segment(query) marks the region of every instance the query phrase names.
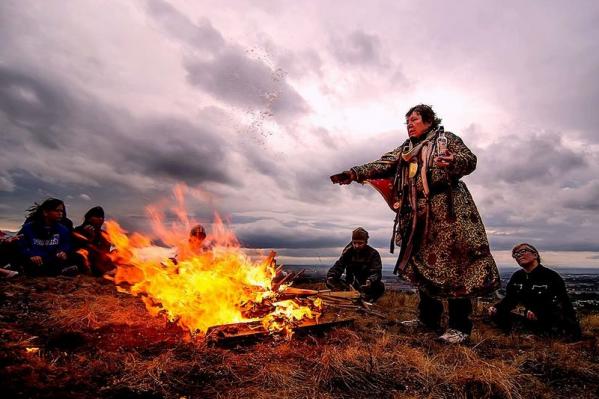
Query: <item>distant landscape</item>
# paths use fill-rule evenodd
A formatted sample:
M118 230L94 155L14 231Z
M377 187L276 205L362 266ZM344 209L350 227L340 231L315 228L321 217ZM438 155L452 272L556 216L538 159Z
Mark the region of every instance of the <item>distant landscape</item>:
M576 309L583 311L599 311L599 268L561 267L551 268L559 273L564 279L571 299ZM298 282L315 282L324 281L327 272L330 266L318 265L285 265L284 269L296 272L305 270ZM392 273L394 267L386 265L383 268L383 280L388 290L414 292L415 288L408 283L400 279ZM499 270L502 284L502 288L497 293L503 296L505 287L511 276L519 268L513 267L501 267L500 265Z

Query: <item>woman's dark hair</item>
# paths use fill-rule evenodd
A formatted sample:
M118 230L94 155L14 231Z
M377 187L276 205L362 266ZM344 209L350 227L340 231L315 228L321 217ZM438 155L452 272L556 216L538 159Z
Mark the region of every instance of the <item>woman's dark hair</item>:
M405 117L408 118L413 112L417 112L425 123L431 123L431 127L435 128L441 124L442 119L437 117L436 113L434 111L431 106L423 104L419 104L414 106L406 113Z
M40 204L36 203L31 207L27 209L27 214L26 223L32 221L41 221L43 217L43 212L53 210L62 205L65 210L62 217L66 218L66 208L63 201L55 198L48 198Z

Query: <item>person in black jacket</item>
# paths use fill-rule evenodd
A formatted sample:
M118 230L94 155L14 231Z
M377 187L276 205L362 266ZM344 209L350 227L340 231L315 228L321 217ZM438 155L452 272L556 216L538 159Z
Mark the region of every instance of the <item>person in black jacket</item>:
M114 265L109 256L111 245L107 238L105 233L102 228L105 218L104 210L101 206L97 206L88 210L84 216L84 222L73 230L73 238L75 250L75 257L81 270L99 276L113 269Z
M331 289L348 289L350 285L354 288L362 293L364 299L369 302L374 302L383 295L385 288L381 280L382 276L382 264L380 255L377 250L367 245L369 235L365 229L359 227L352 232L352 241L344 249L341 256L327 273L326 286ZM342 276L345 272L345 281L342 280Z
M511 330L514 315L510 312L518 305L524 306L526 322L537 334L564 335L573 340L580 339L581 333L580 327L573 307L568 296L564 282L558 273L543 266L537 249L526 243L515 245L512 251L512 256L522 268L513 274L506 288L506 296L498 303L488 309L489 315L496 324L506 332Z

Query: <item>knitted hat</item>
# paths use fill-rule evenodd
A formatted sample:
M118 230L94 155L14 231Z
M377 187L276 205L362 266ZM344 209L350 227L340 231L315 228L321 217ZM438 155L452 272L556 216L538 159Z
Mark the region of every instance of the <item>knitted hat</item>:
M512 250L512 254L513 254L518 250L525 248L529 250L536 255L538 261L540 262L541 260L540 255L538 251L535 247L530 244L526 243L521 243L516 245L515 245Z
M352 231L352 240L360 240L367 241L369 237L369 235L367 231L364 228L360 227L359 227Z
M92 217L97 217L104 218L105 214L103 208L100 206L96 206L87 211L88 212L84 215L84 219L87 220Z
M206 233L205 229L202 225L198 224L193 227L190 232L190 236L194 236L197 237L201 236L206 237Z

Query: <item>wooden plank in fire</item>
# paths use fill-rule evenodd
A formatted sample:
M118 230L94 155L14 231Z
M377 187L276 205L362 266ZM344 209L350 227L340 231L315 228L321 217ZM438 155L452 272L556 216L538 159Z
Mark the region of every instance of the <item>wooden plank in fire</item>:
M318 293L318 296L324 299L337 299L356 300L360 298L360 293L357 291L322 291Z
M304 289L292 287L288 287L279 294L279 298L283 297L286 298L312 296L316 296L327 299L356 300L360 298L360 293L357 291L342 291L320 290L316 290Z
M208 342L214 344L238 342L247 339L255 339L268 336L271 333L263 327L260 321L254 321L250 322L236 323L209 327L207 331L206 338ZM305 320L301 322L293 328L294 332L304 332L306 333L335 327L346 326L353 324L354 318L346 317L337 317L325 320Z

